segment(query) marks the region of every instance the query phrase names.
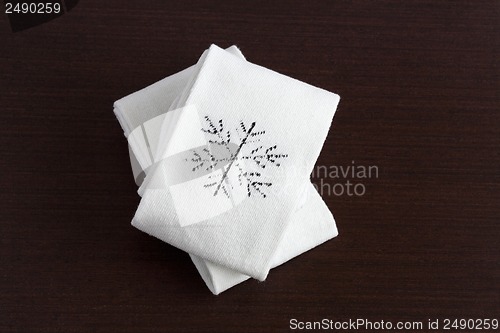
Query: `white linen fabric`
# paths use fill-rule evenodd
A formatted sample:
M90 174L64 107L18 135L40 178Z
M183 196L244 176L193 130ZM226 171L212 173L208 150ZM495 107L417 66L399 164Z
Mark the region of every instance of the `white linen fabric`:
M198 64L117 101L114 105L114 111L130 143L132 167L143 198L132 223L138 228L188 252L210 290L216 295L251 276L263 281L270 269L336 236L337 231L333 217L308 178L322 145L339 100L338 96L247 62L235 46L225 51L213 45L202 57ZM147 176L142 184L142 170Z

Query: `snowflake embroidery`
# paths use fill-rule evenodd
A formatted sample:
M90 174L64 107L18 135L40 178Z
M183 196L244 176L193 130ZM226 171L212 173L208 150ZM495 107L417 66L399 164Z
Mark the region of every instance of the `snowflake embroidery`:
M267 196L265 189L272 186L272 182L268 181L263 173L258 170L264 169L269 166L274 166L279 167L283 159L288 157L288 154L277 153L277 145L267 146L254 144L260 142L265 131L255 131L256 123L254 122L247 125L241 120L236 130L237 134L241 139L236 142L232 142L231 131L224 128L224 123L222 118L215 122L211 120L209 116L204 116L207 126L201 129L204 133L208 134L209 138L210 149L206 147L198 151L192 150L193 156L189 160L195 165L191 168L193 172L202 169L206 171L211 171L221 166L227 165L222 174L215 173L208 176L209 182L204 185L205 188L214 190L213 196L217 196L220 192L229 198L229 190L237 186L242 186L246 185L247 194L249 197L253 195L258 194L264 198ZM247 171L241 166L241 161L251 161L257 170ZM236 172L237 184L229 182L228 175L232 168L236 168Z

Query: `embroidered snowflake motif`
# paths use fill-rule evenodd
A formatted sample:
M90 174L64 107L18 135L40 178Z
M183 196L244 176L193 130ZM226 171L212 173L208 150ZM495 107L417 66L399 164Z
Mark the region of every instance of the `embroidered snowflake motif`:
M229 198L229 190L237 186L246 186L247 195L250 196L258 194L264 198L267 196L266 189L273 185L263 173L263 170L270 166L280 167L282 159L288 158L288 154L277 153L277 145L267 146L263 144L259 144L265 134L265 130L255 131L256 123L245 124L242 120L236 128L238 139L234 140L230 130L226 130L222 118L215 122L209 117L205 115L206 127L200 129L209 136L208 142L211 148L206 147L198 151L192 150L193 156L189 160L195 165L191 168L193 172L202 169L209 172L223 166L224 173L215 173L208 176L209 182L204 185L205 188L214 190L213 196L217 196L220 192ZM229 182L228 174L235 167L237 183ZM249 165L242 166L242 161L251 161L254 167L251 171L246 171Z

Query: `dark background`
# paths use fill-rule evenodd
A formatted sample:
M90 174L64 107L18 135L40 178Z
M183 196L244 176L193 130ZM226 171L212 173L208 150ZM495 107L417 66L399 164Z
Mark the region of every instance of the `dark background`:
M289 320L362 319L394 321L454 318L498 318L500 313L500 140L499 83L500 1L337 1L216 1L90 1L82 1L63 17L13 34L6 14L0 15L0 332L180 332L184 331L249 332L289 331ZM115 100L195 63L200 55L212 42L224 48L237 43L248 60L339 94L342 98L318 165L377 165L380 177L363 181L367 191L363 197L324 196L338 223L341 236L271 271L267 282L248 281L216 297L209 292L186 254L129 226L139 200L131 174L126 142L111 109Z

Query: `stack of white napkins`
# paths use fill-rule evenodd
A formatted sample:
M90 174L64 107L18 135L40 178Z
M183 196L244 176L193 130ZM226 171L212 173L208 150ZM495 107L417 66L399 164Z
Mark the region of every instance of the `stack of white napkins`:
M271 269L312 248L338 235L333 216L311 183L309 176L321 150L339 101L339 96L248 62L234 45L225 50L213 45L202 54L197 64L115 102L114 111L128 139L132 167L142 200L132 221L135 227L189 253L200 274L210 290L216 295L251 277L263 281Z

